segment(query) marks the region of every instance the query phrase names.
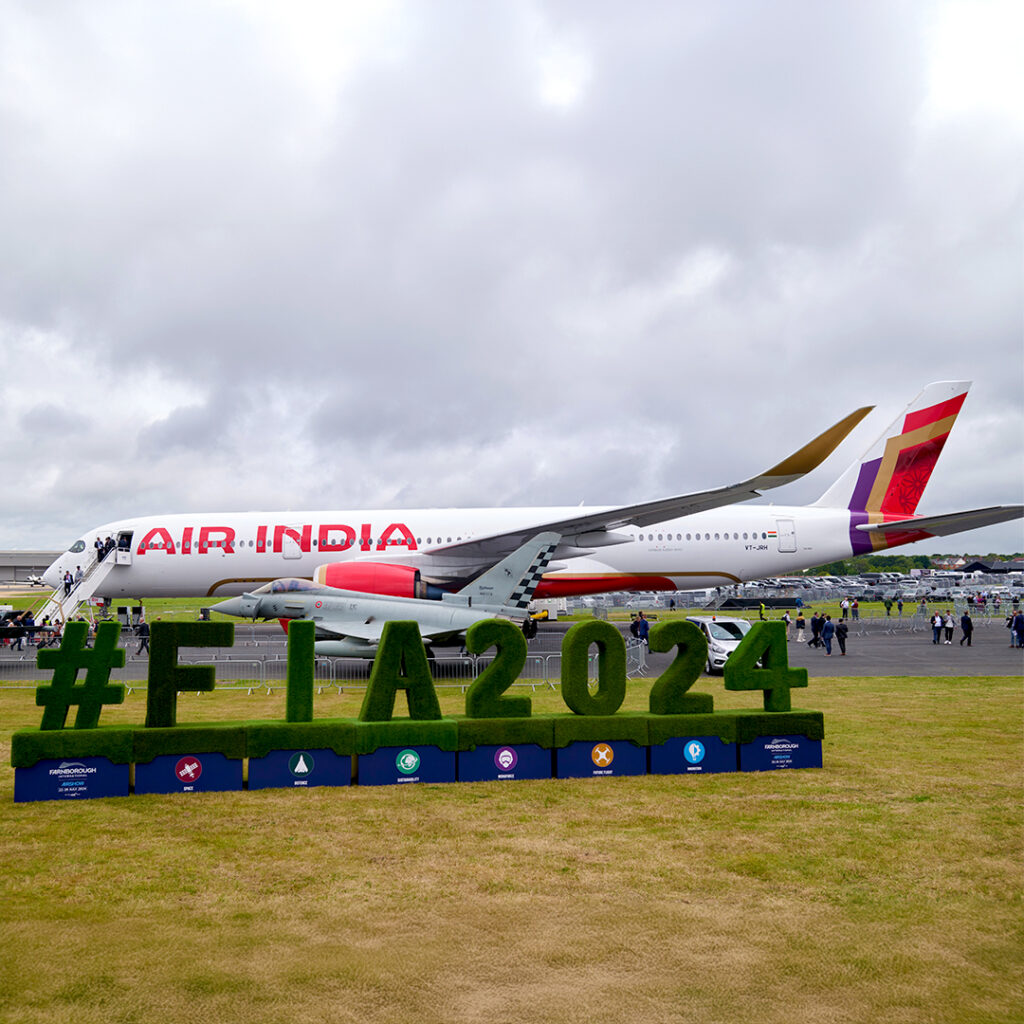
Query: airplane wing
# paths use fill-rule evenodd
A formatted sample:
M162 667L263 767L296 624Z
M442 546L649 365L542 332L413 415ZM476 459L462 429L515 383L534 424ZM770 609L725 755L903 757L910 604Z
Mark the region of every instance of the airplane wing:
M625 542L632 538L614 535L615 530L628 525L641 527L756 498L765 490L791 483L815 469L829 456L873 407L863 407L850 414L783 461L758 475L729 486L670 497L633 505L595 509L580 508L579 514L563 520L527 523L513 531L481 537L419 553L410 560L427 572L431 566L453 573L478 571L504 556L542 530L562 534L562 542L554 557L573 557L599 547Z
M866 524L858 524L855 529L869 533L896 533L908 531L923 531L934 536L943 536L1009 521L1024 516L1024 505L1012 505L1010 506L997 506L981 509L932 516L918 517L884 523Z

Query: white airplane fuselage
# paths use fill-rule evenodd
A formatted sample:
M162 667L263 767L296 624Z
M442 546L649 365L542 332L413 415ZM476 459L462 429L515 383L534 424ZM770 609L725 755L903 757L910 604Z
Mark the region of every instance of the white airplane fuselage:
M434 572L416 556L443 558L445 546L548 522L580 512L578 508L484 508L476 509L382 510L350 512L329 511L278 513L175 514L119 520L95 528L90 532L103 538L131 532L130 558L120 557L108 572L93 594L98 597L225 597L244 593L265 582L284 577L311 577L319 565L359 560L418 564L427 578ZM611 535L621 542L589 550L565 546L555 553L560 568L547 572L536 597L565 596L623 590L680 590L709 588L788 573L852 555L850 511L846 509L779 505L731 505L646 527L624 526ZM56 587L65 572L93 561L92 536L86 536L49 566L44 578Z
M928 384L864 453L848 467L814 505L805 506L750 504L767 490L798 480L821 464L869 411L859 409L771 468L732 485L628 505L585 508L507 508L175 514L127 519L96 527L59 557L43 576L56 589L65 573L88 572L81 595L105 598L182 596L231 597L284 577L303 577L337 589L432 599L473 582L541 530L561 539L533 594L536 599L624 591L705 589L781 575L860 554L1019 518L1024 512L1018 504L922 516L915 509L967 394L969 382L947 381ZM123 544L92 572L95 536Z

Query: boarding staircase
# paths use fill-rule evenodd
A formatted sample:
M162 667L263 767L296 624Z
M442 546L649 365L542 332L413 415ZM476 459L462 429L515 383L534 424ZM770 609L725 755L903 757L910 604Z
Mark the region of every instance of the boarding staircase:
M48 616L51 623L59 621L67 622L74 616L80 606L92 596L101 584L116 567L118 563L117 555L123 552L111 551L103 560L92 562L80 581L73 586L69 594L65 596L63 584L53 591L43 608L33 618L38 625ZM131 552L124 552L130 557Z

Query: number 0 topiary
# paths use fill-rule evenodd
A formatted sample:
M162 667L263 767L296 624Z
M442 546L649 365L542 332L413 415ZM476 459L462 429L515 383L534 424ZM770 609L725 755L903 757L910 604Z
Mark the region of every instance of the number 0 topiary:
M576 624L566 632L562 646L562 692L565 703L575 714L589 716L612 716L621 706L625 697L626 675L626 656L625 643L619 631L608 622L598 620ZM588 684L588 661L591 644L598 647L598 683L596 692L591 693Z

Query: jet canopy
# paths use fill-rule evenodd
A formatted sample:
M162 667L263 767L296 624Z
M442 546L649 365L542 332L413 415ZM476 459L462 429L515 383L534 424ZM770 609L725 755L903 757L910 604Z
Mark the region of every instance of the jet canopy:
M284 578L275 580L251 592L258 595L314 591L325 589L320 585L307 579L295 578Z

